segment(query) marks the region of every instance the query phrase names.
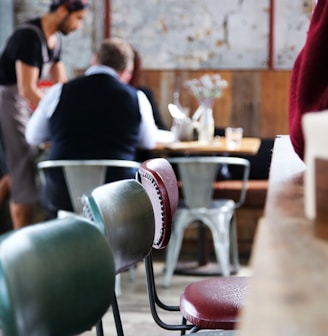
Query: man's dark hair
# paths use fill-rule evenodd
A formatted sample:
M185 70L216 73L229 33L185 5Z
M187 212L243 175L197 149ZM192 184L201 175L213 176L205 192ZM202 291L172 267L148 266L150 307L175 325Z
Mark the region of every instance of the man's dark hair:
M56 10L61 6L64 6L70 12L72 12L82 10L87 8L88 6L87 0L52 0L52 4L50 6L50 12L52 12Z

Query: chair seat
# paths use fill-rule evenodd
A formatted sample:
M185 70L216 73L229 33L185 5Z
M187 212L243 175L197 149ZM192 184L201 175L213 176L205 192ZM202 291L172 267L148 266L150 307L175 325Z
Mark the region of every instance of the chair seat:
M224 277L220 278L216 277L196 282L191 284L186 287L180 297L180 308L183 315L188 321L201 329L234 329L239 319L238 312L245 302L245 294L248 281L248 277Z

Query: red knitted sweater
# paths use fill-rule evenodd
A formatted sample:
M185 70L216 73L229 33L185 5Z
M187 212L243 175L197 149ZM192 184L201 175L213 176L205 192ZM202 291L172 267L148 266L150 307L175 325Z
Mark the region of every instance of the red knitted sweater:
M290 86L289 113L289 130L292 143L296 153L303 159L304 155L304 140L302 128L302 116L306 113L320 111L328 109L328 0L319 0L314 10L311 20L305 44L303 48L297 57L293 67Z

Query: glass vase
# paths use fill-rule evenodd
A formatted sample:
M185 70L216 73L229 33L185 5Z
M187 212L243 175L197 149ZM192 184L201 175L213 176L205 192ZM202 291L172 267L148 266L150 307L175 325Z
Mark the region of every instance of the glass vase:
M200 100L199 101L199 106L195 113L195 117L197 118L199 122L198 135L198 141L202 142L203 143L211 143L214 139L215 125L213 115L213 111L214 99L202 99Z

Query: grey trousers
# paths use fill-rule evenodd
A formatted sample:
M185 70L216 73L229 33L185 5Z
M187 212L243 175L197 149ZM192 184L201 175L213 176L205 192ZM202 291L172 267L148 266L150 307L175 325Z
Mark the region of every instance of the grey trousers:
M33 204L39 199L38 190L36 186L36 170L35 159L38 151L37 148L29 146L25 139L25 128L32 112L27 101L26 101L19 96L17 86L13 85L10 86L0 86L0 123L5 149L6 162L11 180L11 201L18 204Z

